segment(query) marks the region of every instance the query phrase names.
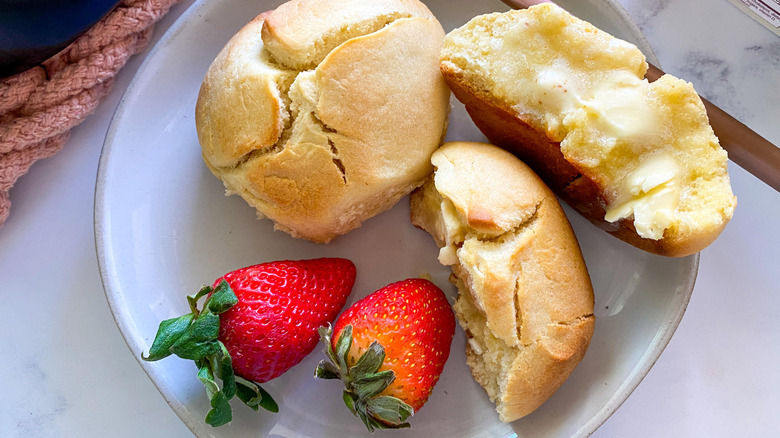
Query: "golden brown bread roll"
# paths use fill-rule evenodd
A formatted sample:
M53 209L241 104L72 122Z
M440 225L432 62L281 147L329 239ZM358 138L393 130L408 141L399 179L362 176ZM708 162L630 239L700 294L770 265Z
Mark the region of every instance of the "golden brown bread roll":
M411 222L432 234L440 250L439 261L452 267L451 280L460 291L453 309L468 339L466 350L467 363L478 383L484 387L503 421L512 421L532 412L551 396L567 378L583 357L589 345L594 327L592 286L575 236L555 196L531 170L513 155L493 145L455 142L443 145L431 158L436 172L423 186L411 193Z
M258 210L258 214L273 219L277 229L317 242L326 242L359 226L366 219L389 208L416 187L431 172L430 155L442 143L449 107L449 92L438 69L438 58L445 34L440 24L425 6L417 0L294 0L252 20L229 41L210 67L201 87L196 109L197 132L206 164L224 183L228 193L237 193Z
M493 143L512 152L532 167L559 196L592 222L626 242L653 253L671 256L683 256L702 250L718 236L732 216L736 201L731 189L727 169L727 157L709 125L705 109L691 84L667 74L652 84L643 79L648 64L638 48L574 17L550 2L525 10L479 16L446 36L440 67L455 96L464 103L474 122Z

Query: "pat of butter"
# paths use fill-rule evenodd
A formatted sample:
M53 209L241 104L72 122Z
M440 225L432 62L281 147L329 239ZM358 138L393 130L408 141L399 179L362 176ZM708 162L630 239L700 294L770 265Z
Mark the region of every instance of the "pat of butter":
M588 115L587 122L606 137L617 139L631 140L654 139L661 130L658 119L650 107L647 94L648 88L646 82L631 72L620 70L612 72L599 79L597 88L591 88L577 78L567 66L558 62L538 72L534 80L529 82L534 100L544 109L545 114L544 118L550 138L558 141L563 140L556 135L561 123L565 124L566 115L582 109Z
M624 70L610 75L604 80L603 85L594 93L594 97L584 103L584 109L591 115L590 119L598 130L606 136L625 139L655 138L661 130L657 118L648 104L646 83Z
M680 189L676 178L680 171L679 165L671 154L660 154L644 160L636 170L626 179L623 189L623 194L615 205L608 208L605 217L605 221L612 222L633 216L635 229L641 237L656 240L661 239L665 230L674 222L675 217L674 212L679 201Z

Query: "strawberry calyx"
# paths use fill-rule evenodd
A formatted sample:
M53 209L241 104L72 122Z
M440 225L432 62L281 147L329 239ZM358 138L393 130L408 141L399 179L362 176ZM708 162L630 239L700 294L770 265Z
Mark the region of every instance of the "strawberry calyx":
M391 370L378 371L384 362L385 354L383 346L376 341L372 342L369 347L351 367L347 363L348 354L352 345L352 326L348 325L342 330L334 348L332 341L333 328L329 325L318 328L321 341L326 345L325 352L328 360L322 360L316 368L315 377L323 379L341 379L345 385L343 400L352 413L361 419L370 433L377 429L393 429L410 427L407 418L414 414L414 408L398 398L381 394L395 379L395 373Z
M198 368L197 378L204 384L211 407L205 418L206 423L216 427L232 422L232 411L229 400L236 396L244 403L256 412L260 406L271 412L278 412L278 406L271 396L255 382L242 378L234 373L231 356L223 343L218 339L220 323L219 316L238 303L238 299L228 283L223 279L216 287L206 286L200 289L196 294L187 296L191 312L176 318L172 318L161 322L148 355L141 355L144 361L157 361L173 354L183 359L194 360ZM206 295L202 309L198 309L198 302ZM217 378L222 381L221 387L217 382Z

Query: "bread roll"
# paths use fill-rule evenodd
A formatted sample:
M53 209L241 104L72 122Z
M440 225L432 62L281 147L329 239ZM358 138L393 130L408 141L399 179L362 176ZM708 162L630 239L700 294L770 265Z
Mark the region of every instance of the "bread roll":
M576 238L555 196L531 170L513 155L492 145L477 143L447 143L432 155L435 175L411 195L411 214L413 224L431 233L440 249L439 261L452 267L451 280L460 291L453 309L467 337L466 357L473 376L496 405L501 421L513 421L534 411L560 387L583 357L588 347L594 328L594 299L591 283Z
M718 236L732 216L736 201L730 186L726 154L711 129L703 104L691 84L667 74L652 84L643 79L648 64L638 48L574 17L550 2L524 10L479 16L446 36L440 67L455 96L464 103L474 122L493 143L512 152L532 167L559 196L592 222L621 239L647 251L668 256L683 256L702 250Z
M324 243L359 226L366 219L389 208L418 185L431 172L430 155L439 146L445 131L450 95L437 66L445 32L426 6L415 0L294 0L252 20L227 43L210 67L201 87L196 109L196 125L204 159L210 170L223 181L228 193L238 193L262 215L275 220L275 227L296 236Z

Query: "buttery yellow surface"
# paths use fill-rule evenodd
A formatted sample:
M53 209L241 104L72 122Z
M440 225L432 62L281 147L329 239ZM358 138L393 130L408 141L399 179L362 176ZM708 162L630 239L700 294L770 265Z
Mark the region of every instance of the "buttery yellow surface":
M560 145L564 157L584 175L603 187L608 220L633 219L638 235L658 241L668 229L675 233L696 229L720 226L731 217L735 203L730 187L726 165L727 157L709 125L703 104L690 83L667 75L652 83L643 79L647 66L644 56L635 46L614 37L552 4L544 4L525 10L477 17L447 36L441 60L458 66L472 83L509 105L522 119ZM645 176L650 170L666 177Z

